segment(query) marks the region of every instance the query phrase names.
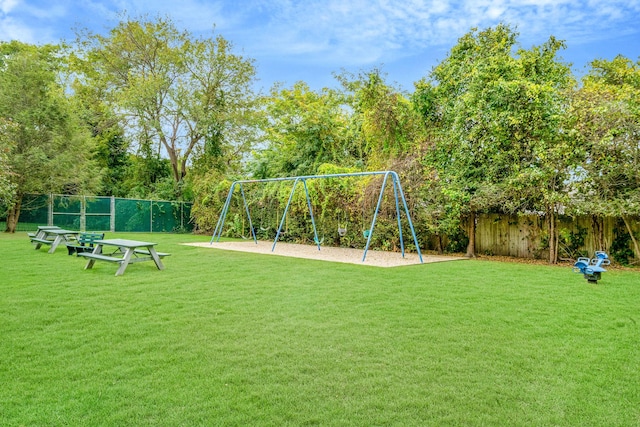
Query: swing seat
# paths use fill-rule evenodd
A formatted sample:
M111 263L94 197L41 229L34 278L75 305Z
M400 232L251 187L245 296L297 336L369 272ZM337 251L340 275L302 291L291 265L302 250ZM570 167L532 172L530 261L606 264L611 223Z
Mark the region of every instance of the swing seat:
M345 236L347 232L347 228L341 228L339 226L337 231L340 237L344 237Z
M364 230L363 233L364 238L368 238L370 234L370 230Z

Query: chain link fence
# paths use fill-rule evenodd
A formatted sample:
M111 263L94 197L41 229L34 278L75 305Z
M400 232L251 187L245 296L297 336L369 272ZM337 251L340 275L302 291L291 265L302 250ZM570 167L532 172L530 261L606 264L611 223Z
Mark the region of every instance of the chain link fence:
M36 225L54 225L68 229L84 231L138 232L190 232L194 229L191 217L192 203L187 202L146 200L96 196L42 195L29 194L24 196L17 231L31 231ZM2 217L0 224L4 229L6 220Z

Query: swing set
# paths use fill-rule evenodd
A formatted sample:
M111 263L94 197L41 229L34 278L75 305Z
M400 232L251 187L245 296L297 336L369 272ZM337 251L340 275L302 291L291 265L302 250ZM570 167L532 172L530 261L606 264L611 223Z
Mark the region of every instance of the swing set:
M322 242L319 238L310 197L307 185L307 180L317 179L374 176L384 176L377 203L369 229L363 230L363 236L367 239L362 259L364 263L368 251L376 223L378 213L382 204L384 191L390 178L393 191L400 244L403 259L405 255L405 251L401 221L401 202L421 264L423 260L419 244L410 215L406 200L397 173L393 171L377 171L372 172L346 173L289 177L251 180L244 180L234 181L231 186L210 242L212 244L219 241L222 235L223 228L236 187L240 189L244 208L253 240L257 244L257 240L244 190L243 184L288 181L293 181L293 185L274 240L271 251L274 251L282 231L297 185L302 182L311 220L314 236L314 241L319 251ZM338 226L338 234L343 237L347 232L346 223Z

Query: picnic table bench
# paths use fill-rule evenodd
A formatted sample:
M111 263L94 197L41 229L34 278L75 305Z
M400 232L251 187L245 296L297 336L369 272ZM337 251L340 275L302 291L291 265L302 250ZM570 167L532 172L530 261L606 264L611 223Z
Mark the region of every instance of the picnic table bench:
M68 251L68 255L72 255L75 253L79 254L83 252L92 252L94 249L95 240L99 240L104 239L105 233L91 232L82 232L79 233L75 242L67 242L66 244Z
M85 269L91 269L96 261L114 262L121 265L116 272L116 276L122 275L129 264L146 261L154 261L159 271L164 269L161 258L171 255L167 253L160 253L156 252L154 247L156 243L138 241L123 239L99 239L94 241L94 248L92 252L82 252L77 254L88 259ZM106 247L112 246L116 248L112 254L104 254L102 250ZM114 256L122 253L122 257Z
M116 262L120 263L124 261L124 259L120 257L116 257L108 255L106 255L98 253L90 253L82 252L77 254L79 255L77 256L82 256L90 259L111 262ZM87 267L90 268L92 267Z
M54 240L53 239L49 239L43 238L32 237L31 240L32 243L39 243L40 245L45 244L45 245L49 245L53 244ZM39 249L39 247L35 248L38 249Z
M134 252L136 254L142 254L150 256L151 254L149 250L145 249L135 249ZM170 253L158 252L156 250L156 255L157 253L158 257L163 258L171 255Z

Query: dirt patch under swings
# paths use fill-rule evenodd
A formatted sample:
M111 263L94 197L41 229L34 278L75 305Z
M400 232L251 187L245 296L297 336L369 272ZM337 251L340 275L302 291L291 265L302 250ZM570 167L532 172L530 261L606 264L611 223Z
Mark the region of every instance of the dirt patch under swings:
M417 253L406 253L403 259L401 252L388 252L369 249L363 262L364 249L342 248L337 247L321 246L319 251L317 246L286 243L278 242L272 252L273 242L261 241L255 242L251 240L246 241L185 243L185 245L204 247L215 249L246 252L270 255L312 259L325 261L347 263L380 267L393 267L420 264L421 262ZM467 259L461 256L446 256L421 254L423 263L427 263L460 260Z

